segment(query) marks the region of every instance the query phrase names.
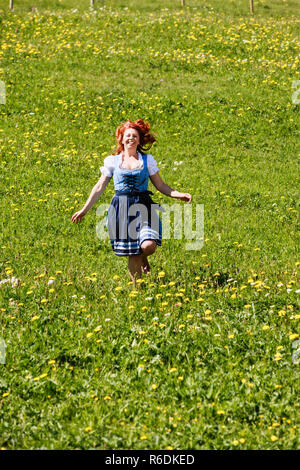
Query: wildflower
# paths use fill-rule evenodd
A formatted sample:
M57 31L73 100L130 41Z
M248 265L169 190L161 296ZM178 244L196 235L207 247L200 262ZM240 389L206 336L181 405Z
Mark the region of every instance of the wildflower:
M272 442L274 442L278 440L278 437L274 435L272 435L270 439L271 439Z
M35 315L37 316L33 316L30 321L32 322L37 320L41 317L39 316Z

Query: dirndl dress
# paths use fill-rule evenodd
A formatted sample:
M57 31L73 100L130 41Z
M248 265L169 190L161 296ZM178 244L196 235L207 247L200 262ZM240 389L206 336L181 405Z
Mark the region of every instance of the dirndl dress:
M141 244L146 240L154 240L158 246L161 246L162 234L162 224L158 212L164 210L160 205L155 203L151 198L152 192L148 190L149 173L147 166L147 155L142 153L143 163L143 168L132 170L125 169L120 166L122 160L119 158L113 173L113 177L115 189L115 194L110 204L106 218L106 225L108 230L111 246L117 256L128 256L137 255L142 253Z

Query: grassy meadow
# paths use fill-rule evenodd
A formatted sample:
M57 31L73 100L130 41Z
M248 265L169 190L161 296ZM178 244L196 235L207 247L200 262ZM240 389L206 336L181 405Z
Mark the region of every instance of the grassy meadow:
M0 365L0 449L299 449L299 325L299 171L299 104L292 99L294 82L300 79L299 4L294 0L254 0L255 14L251 18L248 0L187 0L183 10L179 0L96 0L94 9L77 0L15 1L12 13L7 1L0 0L0 80L5 84L6 102L0 105L0 196L1 224L0 257L0 338L6 343L6 356ZM72 224L71 215L82 207L101 174L99 168L115 146L114 131L121 121L147 119L158 138L151 151L158 163L163 180L176 190L192 193L195 203L204 204L205 242L201 251L185 251L186 240L166 239L150 259L151 271L136 288L132 287L127 270L127 259L115 256L108 240L102 241L96 236L97 205L110 202L114 192L113 181L80 224ZM149 183L154 200L167 204L177 202L161 194Z

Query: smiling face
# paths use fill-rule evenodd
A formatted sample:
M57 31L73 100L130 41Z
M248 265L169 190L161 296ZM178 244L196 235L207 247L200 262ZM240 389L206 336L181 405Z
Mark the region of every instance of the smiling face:
M136 151L138 144L139 146L140 140L139 133L136 129L132 128L129 128L125 130L122 142L124 146L124 148L130 150L134 150Z

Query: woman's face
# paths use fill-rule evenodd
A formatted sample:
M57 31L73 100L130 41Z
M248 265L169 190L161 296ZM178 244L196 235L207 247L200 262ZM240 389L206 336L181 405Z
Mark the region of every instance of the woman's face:
M124 146L124 148L131 149L135 149L135 151L137 147L140 142L139 132L135 129L131 128L125 130L122 142Z

